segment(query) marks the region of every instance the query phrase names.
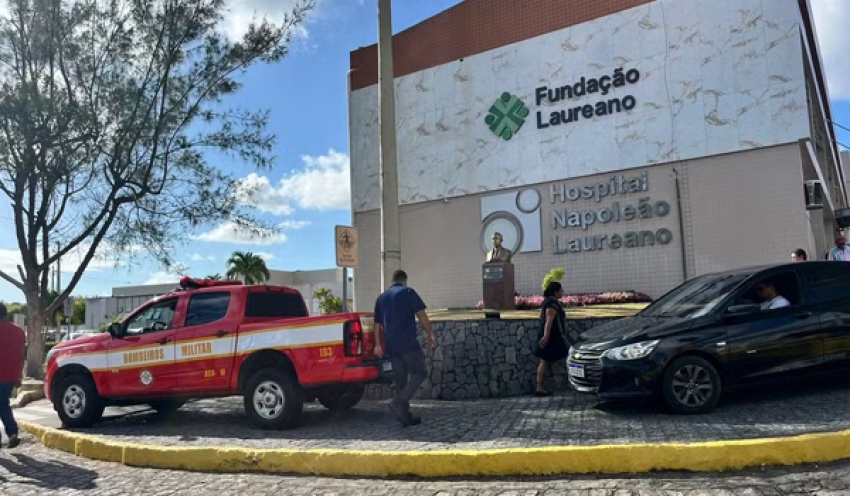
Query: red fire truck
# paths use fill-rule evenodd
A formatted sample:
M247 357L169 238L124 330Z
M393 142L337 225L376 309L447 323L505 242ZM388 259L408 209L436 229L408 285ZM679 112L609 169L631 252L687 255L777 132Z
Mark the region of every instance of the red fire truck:
M244 285L237 281L210 282L183 277L178 290L145 303L121 321L110 326L107 333L91 335L57 345L48 353L45 391L65 426L87 427L101 419L105 407L146 404L161 412L175 411L189 399L243 395L246 414L258 427L271 429L290 428L298 425L305 401L317 400L328 409L349 409L361 401L366 383L385 381L392 363L373 357L374 342L370 314L350 313L310 317L302 295L295 289L280 286Z

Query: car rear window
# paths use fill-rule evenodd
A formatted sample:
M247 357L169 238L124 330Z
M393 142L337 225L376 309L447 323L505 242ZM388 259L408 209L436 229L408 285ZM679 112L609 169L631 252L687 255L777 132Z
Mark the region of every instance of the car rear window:
M808 301L825 301L850 298L850 271L846 270L850 268L850 264L846 265L841 265L848 262L831 262L829 265L821 264L806 266L802 272L807 286L806 290Z
M287 317L304 317L308 316L302 297L298 294L285 293L281 292L253 292L248 294L245 315L245 317L252 318Z

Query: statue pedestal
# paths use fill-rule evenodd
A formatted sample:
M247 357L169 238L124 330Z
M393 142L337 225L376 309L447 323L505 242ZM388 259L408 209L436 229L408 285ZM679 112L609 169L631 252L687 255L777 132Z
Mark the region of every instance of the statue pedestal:
M484 306L486 309L503 310L511 310L515 309L515 290L514 267L512 263L508 262L488 262L482 265L483 295Z

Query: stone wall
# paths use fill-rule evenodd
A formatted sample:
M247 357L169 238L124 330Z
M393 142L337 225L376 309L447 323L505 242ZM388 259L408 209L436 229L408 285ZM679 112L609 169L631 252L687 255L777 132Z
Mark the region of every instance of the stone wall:
M420 341L425 352L428 377L416 396L422 399L444 399L448 400L513 396L533 393L536 383L536 371L539 361L533 354L539 326L539 320L470 320L466 321L441 321L432 323L438 342L438 347L434 351L424 345L425 332L420 328ZM550 391L567 387L565 362L553 366L552 374L547 378L547 387ZM614 319L604 319L582 319L568 320L566 324L580 333ZM371 399L386 399L392 397L392 387L388 385L371 385L367 391L367 397Z

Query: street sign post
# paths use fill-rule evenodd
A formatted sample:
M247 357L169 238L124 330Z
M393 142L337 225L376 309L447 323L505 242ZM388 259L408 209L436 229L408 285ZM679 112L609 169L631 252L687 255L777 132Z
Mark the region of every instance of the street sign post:
M342 294L344 312L348 310L347 300L348 276L348 268L357 268L359 265L359 235L357 227L337 225L335 229L336 262L338 267L343 268L343 296Z
M63 312L65 317L72 317L74 312L74 298L70 296L65 299L64 304Z

